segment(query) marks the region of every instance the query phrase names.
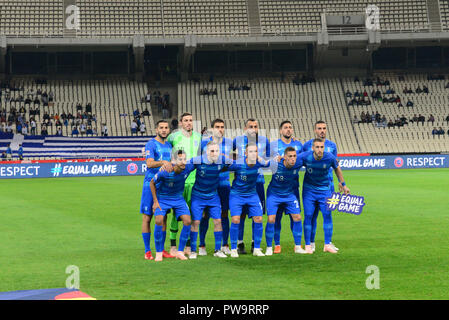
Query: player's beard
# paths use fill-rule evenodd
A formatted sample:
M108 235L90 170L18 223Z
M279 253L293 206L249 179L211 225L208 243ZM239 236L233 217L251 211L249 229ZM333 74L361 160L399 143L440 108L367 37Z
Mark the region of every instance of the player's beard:
M165 141L166 140L168 136L164 137L163 137L158 133L157 135L159 139L161 139L164 143Z
M283 135L284 139L288 140L291 139L292 135L289 136Z

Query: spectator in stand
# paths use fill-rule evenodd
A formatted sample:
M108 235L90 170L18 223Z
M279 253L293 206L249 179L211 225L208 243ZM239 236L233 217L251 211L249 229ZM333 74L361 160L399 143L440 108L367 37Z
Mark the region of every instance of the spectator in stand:
M92 113L92 106L90 102L86 105L86 113Z
M439 136L440 135L444 135L444 131L441 126L438 131Z
M140 125L139 129L142 136L146 133L146 127L144 123L142 122Z
M424 84L423 86L423 92L427 94L429 93L429 91L428 86L427 88Z
M46 136L48 135L48 131L46 126L42 126L41 129L41 134L42 136Z
M137 128L138 126L136 120L134 119L131 124L131 135L137 134Z
M171 125L171 132L172 132L178 129L178 125L179 123L177 119L175 117L173 120L172 118Z
M414 123L418 122L418 118L416 114L414 114L414 116L410 119L408 120L412 123Z
M75 125L72 129L72 136L78 136L79 134L79 132L76 126Z
M107 137L108 135L108 128L106 124L107 123L103 123L102 134L102 136Z
M412 101L408 100L406 106L409 107L413 107L414 105Z
M418 86L415 91L418 95L419 94L423 92L423 90L419 87L421 86Z
M432 134L433 136L438 135L438 131L436 127L434 127L433 131L432 129Z
M86 132L86 136L92 135L93 137L93 132L91 126L88 126Z
M145 102L150 103L151 103L151 94L152 93L148 92L145 97Z
M62 136L63 134L62 135L62 130L61 126L58 126L57 129L56 135L58 136Z
M80 133L82 137L85 133L86 135L86 126L84 122L83 121L80 125Z
M147 108L142 112L142 116L150 116L150 111L149 113L148 108Z
M388 125L388 128L394 127L394 124L392 120L390 118L387 127Z
M435 119L433 115L431 113L428 120L428 122L432 122L432 125L435 121Z
M424 126L425 118L423 115L419 114L418 118L418 122L422 122L422 123Z
M400 118L402 125L408 124L407 120L405 116L406 115L402 115L402 117Z
M2 161L6 161L7 159L7 155L5 151L3 151L2 154L1 159L2 157Z
M448 115L445 120L447 121L445 122L449 122L449 115Z
M347 89L346 96L346 97L351 98L352 98L352 93L348 90Z
M359 121L356 114L354 114L354 118L352 120L353 125L354 124L359 123Z

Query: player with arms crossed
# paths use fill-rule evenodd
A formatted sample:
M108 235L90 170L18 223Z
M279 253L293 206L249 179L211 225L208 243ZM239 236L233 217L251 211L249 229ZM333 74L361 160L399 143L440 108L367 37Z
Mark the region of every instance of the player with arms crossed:
M171 159L171 154L172 146L166 139L170 132L168 121L161 120L156 123L156 137L149 140L146 144L144 149L144 153L146 160L147 170L145 175L141 199L140 211L142 215L142 233L145 249L145 259L153 260L150 245L151 230L150 225L153 214L152 205L153 207L153 199L150 187L150 182L159 169L164 163L168 163ZM166 219L163 220L163 242L165 245L166 229ZM162 250L164 258L172 258L174 257L164 250Z
M302 151L303 146L301 142L293 138L293 127L291 121L286 120L281 123L279 127L281 138L277 140L272 142L270 146L270 154L284 156L285 149L291 146L295 150L298 156ZM276 214L274 229L274 236L275 248L273 252L274 254L281 253L280 237L281 231L281 220L283 216L283 210L281 206ZM294 193L297 198L298 204L300 200L299 189L299 169L295 175L295 182ZM294 219L293 221L292 216L293 215L289 215L290 219L290 227L293 233ZM299 249L296 251L301 251L304 249Z
M268 220L266 226L265 232L267 247L265 255L270 256L273 254L272 246L275 227L275 220L278 213L283 211L291 217L292 221L292 231L295 244L294 252L303 254L307 252L301 246L302 225L301 224L301 211L299 201L295 192L298 188L297 183L298 179L297 177L299 169L302 165L297 165L297 150L292 147L287 147L284 152L283 156L278 164L272 161L268 162L273 173L272 179L267 190L267 210Z
M180 122L181 130L174 132L169 135L168 140L172 145L174 150L183 150L187 157L187 161L198 155L201 142L201 135L193 130L193 116L189 113L183 113L180 118ZM178 229L178 222L173 215L170 225L170 233L171 247L170 254L174 255L176 252L176 240ZM195 174L193 171L185 182L185 188L183 194L184 198L189 206L191 203L191 194L195 179ZM186 244L186 254L190 253L189 243Z
M244 135L236 137L233 141L233 150L237 151L238 157L242 158L245 154L245 150L248 144L254 144L258 147L259 156L263 159L267 159L270 155L270 144L268 139L264 136L259 135L259 128L258 121L255 119L251 118L245 121ZM262 213L265 214L265 179L263 173L259 173L256 185L256 189L262 208ZM241 254L246 254L246 252L243 240L244 233L245 219L248 212L243 211L240 221L238 240L238 252ZM253 238L252 247L254 246L254 240Z
M177 259L184 260L188 259L184 254L184 249L190 233L191 225L190 210L183 196L185 182L188 177L190 172L194 170L194 166L190 164L186 164L186 153L182 150L175 150L172 153L172 161L174 164L172 172L167 172L161 168L157 174L153 178L150 183L151 190L154 201L153 208L155 219L155 232L154 232L156 251L156 256L155 261L162 261L163 257L163 237L162 224L167 211L172 209L176 218L180 218L183 223L183 227L181 231L178 250L175 256Z
M229 205L231 213L231 225L230 229L231 251L231 257L236 258L239 256L237 248L239 233L240 218L246 206L248 210L248 217L253 218L253 232L254 246L253 255L258 256L265 256L260 248L263 232L263 226L262 221L263 209L256 187L257 180L259 176L259 169L268 166L258 154L258 149L256 144L247 144L245 151L245 157L233 162L233 164L227 169L235 172L235 178L232 185L230 195L230 201Z
M321 211L323 216L323 224L325 243L323 251L333 253L338 253L331 245L333 230L331 211L327 209L326 202L326 198L330 197L332 193L329 183L329 166L334 169L340 183L339 187L341 192L348 194L351 190L345 185L343 174L335 156L328 152L324 152L324 141L318 138L313 141L312 147L313 151L302 152L298 158L297 165L301 166L305 166L306 170L303 182L303 190L302 194L303 198L304 216L304 236L306 245L305 249L307 253L312 254L311 242L312 220L316 208Z
M229 205L230 183L230 176L229 171L220 172L220 176L218 188L218 195L220 199L221 207L222 240L221 251L226 254L231 254L228 244L229 232ZM221 119L216 119L211 123L212 132L212 136L206 139L203 139L201 145L201 151L203 154L209 142L212 141L216 142L219 146L221 155L229 157L232 149L232 140L224 137L225 129L225 122ZM199 255L207 255L205 240L206 235L209 225L209 213L206 211L201 220L199 228L199 236L200 240Z
M326 140L327 132L327 124L321 120L316 122L314 128L315 138L321 138L324 142L324 151L332 153L337 158L337 147L335 143L327 139ZM318 207L313 214L312 222L311 245L313 252L315 249L315 240L317 225L317 220L319 212ZM333 170L331 166L329 169L329 181L331 192L335 192L334 191ZM303 146L303 152L309 151L313 151L312 147L314 139L307 141ZM332 242L331 245L335 251L339 250Z

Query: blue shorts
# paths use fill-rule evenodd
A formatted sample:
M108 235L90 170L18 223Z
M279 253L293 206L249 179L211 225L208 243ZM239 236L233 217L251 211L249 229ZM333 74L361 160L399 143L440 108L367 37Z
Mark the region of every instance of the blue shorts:
M276 215L280 208L282 208L285 214L300 214L301 212L299 202L294 194L289 194L291 195L281 197L274 194L269 194L267 197L267 215Z
M140 209L140 213L143 214L149 215L153 215L153 199L150 187L150 181L144 181L142 192Z
M204 210L208 209L209 216L213 219L221 219L221 210L220 199L217 193L212 199L205 199L196 195L192 194L191 198L191 202L192 220L198 221L202 218Z
M160 215L165 216L166 212L171 209L173 209L176 216L176 218L178 218L183 215L189 215L190 217L190 210L184 198L181 197L177 198L159 198L159 204L162 210L162 212L158 207L154 213L154 217Z
M249 195L243 195L237 194L230 192L230 198L229 205L231 213L231 217L234 216L240 216L244 212L244 208L247 208L246 212L248 213L248 217L261 216L263 215L263 209L258 194L256 193Z
M264 183L261 183L257 182L256 185L256 189L259 200L262 206L262 214L265 214L266 210L265 191L265 187ZM243 210L243 213L248 214L248 208L246 205Z
M332 191L318 191L303 189L302 196L303 196L303 200L304 216L308 215L313 216L315 210L320 210L323 214L328 212L326 205L326 199L332 195Z
M221 206L221 210L224 211L228 211L229 209L229 202L230 192L231 188L230 185L226 185L228 186L219 186L218 189L218 193L220 200Z

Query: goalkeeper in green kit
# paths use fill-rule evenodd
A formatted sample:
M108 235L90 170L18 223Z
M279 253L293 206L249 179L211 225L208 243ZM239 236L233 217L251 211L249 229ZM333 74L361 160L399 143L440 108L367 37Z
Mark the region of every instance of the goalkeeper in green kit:
M170 134L167 139L173 146L173 150L177 150L182 149L186 154L187 161L194 157L198 156L198 154L201 144L201 134L197 132L193 131L193 116L189 113L185 113L181 115L179 122L180 122L181 129ZM178 230L178 221L175 214L173 214L171 219L170 228L170 237L171 247L170 252L177 253L176 239ZM189 207L191 206L191 194L195 179L195 170L190 173L185 182L184 192L183 196ZM186 245L185 253L189 255L190 253L190 238Z

